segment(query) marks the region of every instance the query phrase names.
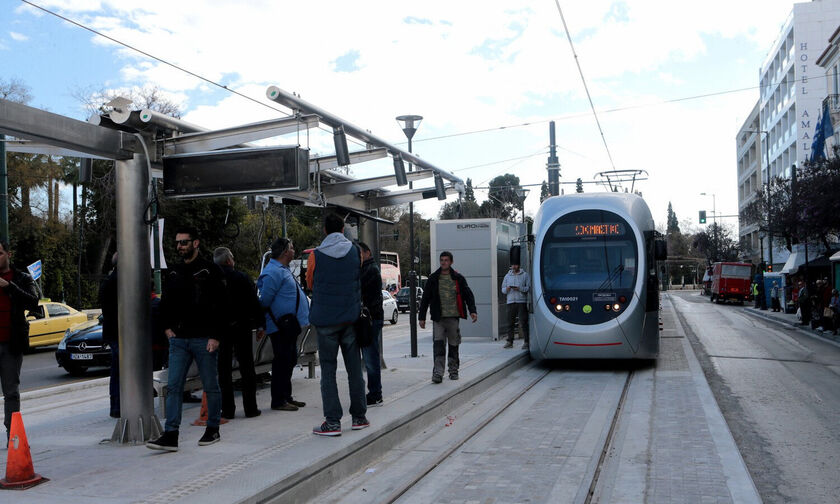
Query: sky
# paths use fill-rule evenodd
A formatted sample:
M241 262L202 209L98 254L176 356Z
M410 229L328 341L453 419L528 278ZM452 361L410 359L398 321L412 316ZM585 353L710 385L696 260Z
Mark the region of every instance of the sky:
M497 175L513 172L523 184L539 184L546 179L550 121L554 119L563 187L568 194L581 177L586 192L602 191L595 173L613 170L644 170L646 179L636 183L658 224L664 224L669 201L680 220L697 227L698 210L737 215L736 135L758 98L759 70L795 3L788 0L669 2L658 0L604 1L541 0L537 1L474 0L413 2L369 0L364 2L251 0L237 3L218 0L32 0L36 4L200 76L203 80L16 0L0 0L0 80L17 79L31 88L32 106L83 120L88 116L78 97L97 91L156 86L182 107L184 120L211 129L282 117L290 111L265 99L266 89L273 84L404 149L407 141L394 117L413 113L424 117L413 141L413 153L481 188ZM300 141L315 155L333 154L331 131L315 130ZM365 177L394 173L390 160L352 166L354 176ZM557 5L562 11L601 126L599 132ZM425 217L436 217L441 202L428 200L414 205ZM525 202L527 215L539 210L539 185L535 185ZM486 199L487 190L476 189L477 199ZM297 139L286 137L273 140L281 145ZM234 95L229 89L253 98L262 104ZM737 218L723 218L737 230Z

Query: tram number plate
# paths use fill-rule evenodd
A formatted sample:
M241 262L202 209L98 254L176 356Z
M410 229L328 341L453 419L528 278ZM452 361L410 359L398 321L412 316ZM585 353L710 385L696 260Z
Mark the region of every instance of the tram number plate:
M71 360L90 360L94 359L92 354L71 354Z
M593 293L593 302L613 302L617 299L615 293Z

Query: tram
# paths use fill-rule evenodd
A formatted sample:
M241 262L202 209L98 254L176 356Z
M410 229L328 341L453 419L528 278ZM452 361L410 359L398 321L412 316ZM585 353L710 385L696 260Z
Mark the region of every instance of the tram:
M530 352L535 359L655 359L659 352L659 289L657 260L664 260L667 254L664 240L657 238L651 213L646 203L639 195L623 193L583 193L549 198L541 206L534 220L533 250L530 256L532 279L532 313L530 319Z

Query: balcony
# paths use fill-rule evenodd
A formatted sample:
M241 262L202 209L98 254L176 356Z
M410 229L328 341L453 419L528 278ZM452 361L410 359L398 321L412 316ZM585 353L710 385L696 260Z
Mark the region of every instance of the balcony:
M828 108L832 121L832 125L836 125L840 120L840 95L836 94L830 94L826 96L823 102L823 108Z

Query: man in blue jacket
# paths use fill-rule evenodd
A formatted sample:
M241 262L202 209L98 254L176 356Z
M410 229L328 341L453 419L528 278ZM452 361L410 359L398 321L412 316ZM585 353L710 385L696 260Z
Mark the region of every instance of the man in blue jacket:
M310 255L307 262L307 281L313 294L310 315L310 320L317 330L319 353L322 374L320 382L325 421L313 429L314 435L329 436L341 436L341 419L343 414L336 383L337 355L340 347L348 375L351 400L350 409L353 430L363 429L369 426L366 414L365 382L362 375L360 349L356 340L354 324L359 318L362 304L360 279L362 262L360 249L344 236L344 220L333 213L325 217L325 239Z
M271 397L271 410L294 411L305 406L305 402L293 400L291 380L298 354L297 340L300 333L284 327L279 329L278 324L285 315L294 314L301 329L309 325L309 301L290 271L289 264L294 257L295 250L290 239L280 237L271 244L271 258L258 279L258 286L260 303L265 310L265 325L271 341L274 354L272 362Z

